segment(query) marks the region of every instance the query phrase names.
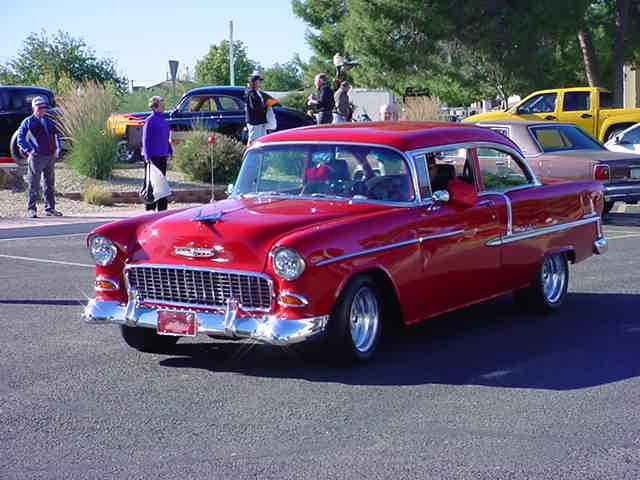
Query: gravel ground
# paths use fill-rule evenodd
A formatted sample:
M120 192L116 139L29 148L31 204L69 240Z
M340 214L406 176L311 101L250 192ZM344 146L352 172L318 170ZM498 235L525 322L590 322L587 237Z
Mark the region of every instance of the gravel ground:
M144 168L143 164L129 165L114 169L112 180L97 180L84 177L71 170L63 163L57 163L56 168L56 209L67 215L83 216L94 215L103 216L113 214L117 216L120 211L134 209L136 204L116 204L112 206L106 206L92 205L84 202L63 198L58 194L77 193L82 193L88 185L95 185L114 192L137 191L140 187L144 178ZM24 217L26 213L26 192L0 189L0 218L7 218ZM169 169L167 176L170 185L173 190L187 190L211 187L207 184L188 180L179 172ZM170 209L188 206L193 204L170 203ZM38 214L42 213L44 209L44 204L38 203ZM141 205L137 205L142 212L145 208Z

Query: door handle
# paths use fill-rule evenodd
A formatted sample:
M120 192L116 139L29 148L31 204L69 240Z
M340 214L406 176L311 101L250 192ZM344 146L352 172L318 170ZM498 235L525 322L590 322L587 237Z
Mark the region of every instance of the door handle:
M543 118L546 120L556 120L556 117L552 115L548 115Z
M581 114L580 117L584 119L591 118L593 117L593 115L585 113Z

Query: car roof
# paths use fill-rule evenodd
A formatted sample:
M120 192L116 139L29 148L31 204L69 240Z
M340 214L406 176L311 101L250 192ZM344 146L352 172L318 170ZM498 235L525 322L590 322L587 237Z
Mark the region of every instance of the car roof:
M565 126L576 127L575 124L550 121L546 121L538 120L535 121L531 120L481 120L483 121L471 122L474 124L484 126L498 126L502 125L509 126L513 126L515 125L528 127L529 126L541 126L560 125Z
M45 93L51 95L54 93L50 90L45 88L33 86L17 86L13 85L15 86L0 86L1 91L2 90L20 90L35 91Z
M236 96L244 94L245 87L235 86L208 86L206 87L201 87L193 89L188 91L184 96L198 94L224 94Z
M402 151L407 151L444 145L471 142L488 142L502 144L519 151L517 145L503 135L487 128L478 127L470 124L430 122L398 121L396 122L362 122L344 123L305 127L280 131L260 138L258 143L289 142L347 142L388 145Z

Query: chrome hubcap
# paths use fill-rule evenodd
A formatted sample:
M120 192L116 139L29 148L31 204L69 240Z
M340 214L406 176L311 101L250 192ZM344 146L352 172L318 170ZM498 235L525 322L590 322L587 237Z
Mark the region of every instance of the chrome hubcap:
M556 303L560 298L564 290L567 277L566 264L563 260L562 256L558 255L554 255L545 259L542 269L542 280L544 296L549 303Z
M362 287L355 296L352 303L350 311L350 325L351 335L354 346L358 351L363 352L368 351L374 343L379 327L380 319L378 303L376 296L370 288L366 287Z

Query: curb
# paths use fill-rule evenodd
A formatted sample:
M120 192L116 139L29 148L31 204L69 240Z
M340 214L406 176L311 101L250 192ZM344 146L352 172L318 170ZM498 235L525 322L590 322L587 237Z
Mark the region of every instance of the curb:
M211 189L194 189L192 190L173 190L171 195L167 198L175 202L182 203L208 203L211 199ZM128 191L124 192L111 192L111 198L114 203L123 204L139 204L143 203L137 191ZM57 193L60 197L72 200L82 200L82 194L76 192L72 193ZM216 200L226 198L226 187L216 186L214 191Z

